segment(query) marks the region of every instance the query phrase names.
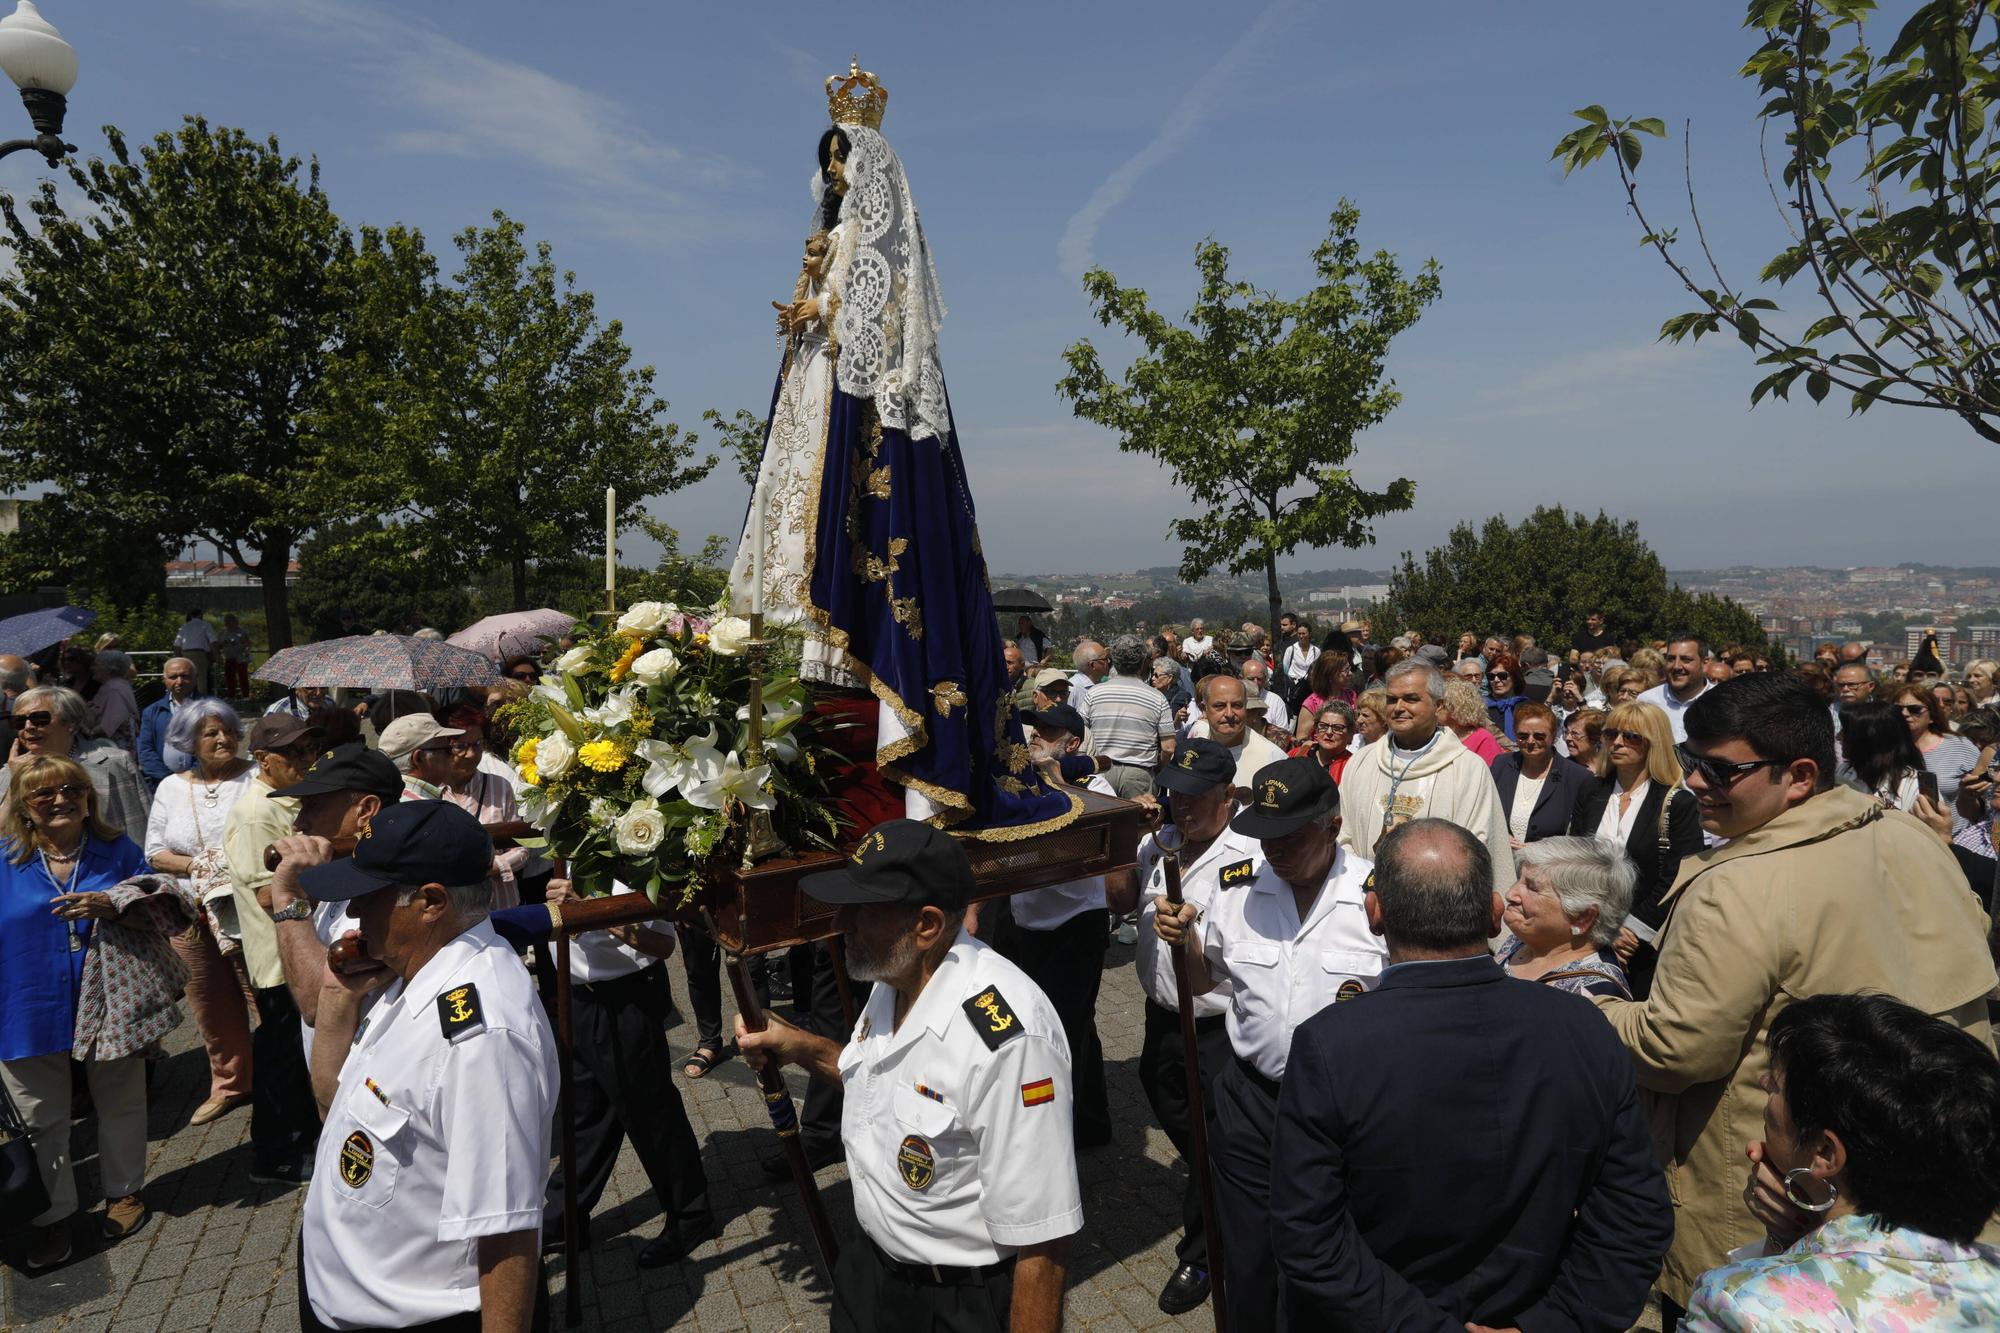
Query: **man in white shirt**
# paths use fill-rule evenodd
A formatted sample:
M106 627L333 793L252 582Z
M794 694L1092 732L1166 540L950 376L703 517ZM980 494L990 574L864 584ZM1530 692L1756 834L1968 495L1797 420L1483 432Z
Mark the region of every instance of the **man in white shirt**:
M1157 908L1155 931L1169 947L1186 948L1194 989L1206 991L1213 980L1231 983L1226 1025L1235 1059L1216 1080L1214 1182L1223 1237L1228 1321L1235 1329L1277 1328L1277 1296L1268 1226L1272 1138L1280 1083L1294 1031L1326 1005L1361 994L1386 964L1386 947L1368 925L1363 899L1371 865L1339 845L1341 796L1326 771L1310 758L1280 760L1256 774L1251 802L1231 823L1233 831L1259 838L1267 863L1247 886L1224 885L1206 915L1192 904Z
M1290 711L1281 695L1270 688L1270 667L1261 657L1252 655L1243 665L1241 672L1247 695L1262 692L1266 698L1264 721L1267 725L1289 730L1292 720Z
M1665 679L1663 683L1639 694L1637 702L1654 704L1667 712L1676 745L1686 741L1685 710L1711 686L1703 665L1704 645L1699 636L1691 633L1681 633L1670 639L1665 646Z
M1205 633L1205 622L1200 618L1194 618L1190 624L1190 630L1183 643L1183 649L1188 661L1197 661L1212 650L1214 646L1214 639Z
M750 1034L738 1017L737 1038L747 1064L792 1063L845 1088L842 1133L861 1236L842 1249L834 1277L834 1329L949 1327L1027 1333L1055 1333L1061 1324L1070 1237L1082 1226L1083 1211L1070 1130L1070 1073L1064 1036L1052 1006L1022 971L960 926L975 881L968 855L952 837L919 821L886 820L864 835L848 866L804 878L803 892L839 908L851 975L877 983L847 1044L811 1034L768 1013L766 1030Z
M1225 748L1210 739L1188 740L1160 773L1159 783L1167 790L1171 822L1141 845L1137 869L1141 903L1135 969L1146 997L1139 1076L1151 1108L1190 1170L1182 1207L1183 1234L1176 1248L1177 1267L1159 1296L1159 1309L1176 1316L1198 1307L1210 1294L1210 1257L1201 1205L1201 1183L1193 1168L1191 1112L1173 957L1153 927L1153 919L1166 894L1165 847L1173 847L1180 864L1182 899L1207 912L1220 892L1244 889L1264 867L1264 855L1258 839L1232 830L1235 763ZM1204 1105L1213 1106L1213 1080L1233 1058L1224 1019L1230 1003L1230 984L1219 981L1211 990L1191 997Z
M478 1314L484 1329L526 1330L542 1292L537 1251L559 1073L553 1036L528 972L486 919L491 900L491 841L474 816L449 802L402 802L376 816L353 857L311 868L300 877L306 892L321 903L345 902L374 966L333 975L320 997L312 1079L324 1122L302 1228L299 1313L302 1330L404 1327ZM383 994L361 1025L361 998Z
M1239 798L1250 789L1253 777L1264 767L1285 757L1285 753L1258 732L1247 709L1247 697L1243 680L1226 674L1217 673L1205 676L1196 683L1196 702L1203 715L1187 729L1188 738L1212 738L1228 749L1237 763L1236 786Z
M1105 648L1094 640L1084 639L1077 644L1072 655L1075 669L1070 679L1071 691L1067 703L1081 713L1085 710L1090 688L1108 674L1109 660Z
M204 619L200 609L190 610L186 621L177 630L173 643L174 650L194 664L196 689L201 695L211 692L210 661L215 639L213 627Z

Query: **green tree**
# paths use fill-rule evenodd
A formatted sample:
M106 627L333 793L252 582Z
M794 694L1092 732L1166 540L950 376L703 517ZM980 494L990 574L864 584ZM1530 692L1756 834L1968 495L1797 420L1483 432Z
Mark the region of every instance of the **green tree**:
M273 646L290 643L285 574L297 544L315 525L363 505L334 464L338 447L327 416L327 382L354 335L355 247L319 185L317 166L283 154L275 137L261 142L190 116L177 133L161 133L134 156L117 128L105 130L113 158L68 168L87 205L70 217L47 181L29 203L33 224L0 195L15 270L0 285L0 484L51 484L86 524L174 544L189 538L210 542L260 577Z
M733 457L744 481L754 488L760 467L768 423L748 410L739 408L732 417L725 418L720 411L711 408L704 412L703 418L715 432L726 456Z
M431 278L362 392L383 404L385 451L410 498L407 510L416 540L435 559L469 573L491 562L508 569L514 609L529 607L530 567L538 560L603 557L605 488L616 487L620 527L637 522L645 501L705 477L715 459L694 460L695 436L662 419L668 405L653 394L653 367L634 367L618 321L600 324L593 295L577 289L573 273L558 272L546 241L528 251L521 226L497 211L492 228L469 228L455 238L462 266L448 285ZM386 251L382 262L402 269Z
M2000 235L1996 235L2000 150L1988 112L2000 87L2000 7L1991 0L1934 0L1917 6L1886 47L1870 45L1865 22L1876 10L1872 0L1750 0L1745 26L1761 33L1761 43L1740 71L1765 97L1759 116L1782 133L1783 150L1766 156L1766 173L1790 238L1757 274L1757 285L1800 283L1817 318L1784 331L1777 301L1725 276L1703 231L1689 167L1687 189L1698 257L1683 254L1678 231L1652 221L1636 187L1644 135L1666 135L1659 118L1613 118L1595 104L1573 113L1584 123L1557 143L1554 155L1569 170L1609 157L1644 237L1700 305L1665 321L1660 336L1678 342L1728 330L1768 369L1752 390L1753 405L1768 393L1784 399L1801 376L1814 403L1841 389L1855 414L1881 402L1952 412L1984 439L2000 442Z
M293 592L294 610L315 640L342 635L339 612L349 610L364 631L384 630L403 634L428 624L450 633L475 619L469 592L450 576L451 564L428 559L409 528L370 517L325 526L301 546L299 578Z
M130 526L104 524L89 505L80 509L59 492L22 503L18 531L0 536L0 588L17 591L33 588L62 588L71 602L100 610L141 607L158 601L166 593L165 562L173 555L173 542Z
M1386 417L1402 398L1383 369L1390 343L1442 293L1438 265L1431 259L1411 278L1387 250L1364 257L1356 238L1359 209L1342 199L1312 257L1319 286L1292 300L1228 277L1229 250L1209 238L1195 250L1201 288L1183 328L1153 310L1144 290L1122 287L1101 267L1086 274L1083 283L1102 326L1118 325L1146 347L1118 382L1110 377L1088 339L1065 350L1069 372L1057 385L1079 416L1116 432L1122 451L1151 455L1170 470L1199 513L1172 521L1170 534L1183 545L1181 578L1192 584L1219 567L1234 575L1261 568L1265 575L1271 625L1282 611L1276 561L1301 547L1357 547L1373 541L1371 519L1412 506L1415 483L1400 478L1379 492L1358 486L1348 468L1358 433Z
M1370 617L1371 633L1380 642L1405 629L1421 630L1427 641L1451 644L1459 633L1529 633L1552 652L1565 649L1592 610L1604 613L1608 630L1621 639L1647 639L1690 629L1719 644L1762 644L1766 639L1755 617L1736 602L1706 594L1691 596L1669 581L1663 564L1640 535L1636 523L1614 519L1601 512L1593 518L1545 505L1516 525L1497 515L1476 529L1468 522L1455 525L1443 546L1428 551L1420 562L1408 551L1391 575L1389 597Z

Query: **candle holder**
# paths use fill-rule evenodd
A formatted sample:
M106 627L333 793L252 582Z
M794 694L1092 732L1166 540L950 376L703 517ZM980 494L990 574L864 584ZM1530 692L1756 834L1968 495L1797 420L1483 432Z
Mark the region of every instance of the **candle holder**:
M763 692L767 654L775 641L765 636L764 612L753 609L748 617L750 633L745 645L749 678L748 727L744 748L744 767L754 768L764 763L763 724ZM752 807L747 813L741 867L747 871L759 860L767 859L785 850L787 844L776 834L770 812Z

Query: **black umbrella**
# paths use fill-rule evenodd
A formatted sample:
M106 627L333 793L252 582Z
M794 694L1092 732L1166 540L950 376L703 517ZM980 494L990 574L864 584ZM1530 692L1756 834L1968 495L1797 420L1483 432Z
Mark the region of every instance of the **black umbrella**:
M1028 588L1010 588L1000 590L993 595L993 602L996 612L1007 613L1050 613L1053 608L1043 596Z

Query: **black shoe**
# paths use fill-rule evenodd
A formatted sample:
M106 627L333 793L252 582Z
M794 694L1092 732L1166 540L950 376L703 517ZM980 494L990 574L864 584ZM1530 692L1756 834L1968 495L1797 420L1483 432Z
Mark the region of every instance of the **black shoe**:
M1172 1315L1179 1315L1192 1311L1207 1301L1210 1294L1210 1278L1207 1270L1190 1264L1182 1264L1174 1272L1160 1294L1158 1304L1159 1310Z
M791 1171L788 1152L781 1150L761 1158L760 1166L764 1173L773 1180L790 1179ZM836 1145L819 1151L806 1150L807 1167L814 1172L834 1163L844 1160L844 1149Z
M718 1228L711 1214L692 1219L668 1219L660 1236L643 1247L637 1257L637 1263L643 1268L653 1268L684 1259L695 1247L715 1235Z
M253 1183L295 1186L310 1182L313 1176L314 1164L311 1158L283 1159L253 1165L249 1172L249 1178Z

